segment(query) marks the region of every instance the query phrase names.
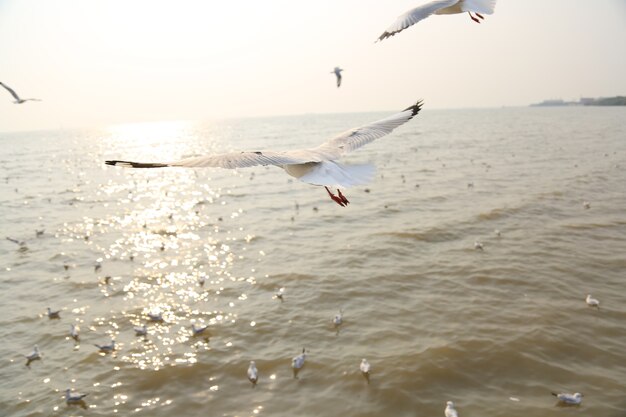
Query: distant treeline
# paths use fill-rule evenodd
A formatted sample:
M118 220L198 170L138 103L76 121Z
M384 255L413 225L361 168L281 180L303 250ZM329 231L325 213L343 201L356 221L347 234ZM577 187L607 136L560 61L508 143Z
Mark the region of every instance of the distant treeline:
M585 103L585 105L611 106L622 106L626 105L626 96L614 96L616 97L601 98L595 99L591 102L589 103Z

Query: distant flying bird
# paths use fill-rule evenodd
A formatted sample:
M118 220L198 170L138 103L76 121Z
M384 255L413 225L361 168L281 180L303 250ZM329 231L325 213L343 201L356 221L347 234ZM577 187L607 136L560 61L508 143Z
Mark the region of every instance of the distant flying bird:
M344 70L338 67L335 67L331 74L335 73L337 80L337 87L339 88L341 85L342 77L341 72Z
M25 354L26 361L27 359L26 366L30 366L30 363L36 360L42 359L41 358L40 353L37 345L35 345L32 352L30 354L26 355Z
M106 160L107 165L137 168L185 167L189 168L202 167L242 168L260 165L274 165L282 168L290 175L303 182L318 186L324 186L331 199L344 208L349 202L339 189L365 183L371 179L374 169L372 165L344 165L335 161L346 154L390 133L395 129L412 119L421 110L422 102L418 101L415 105L411 106L400 112L378 121L345 132L315 148L279 152L273 151L236 152L188 158L173 162L154 162L148 163L114 160ZM328 187L333 187L337 189L338 195L333 194Z
M579 393L570 394L568 393L562 393L558 394L556 393L552 393L553 396L557 397L558 401L563 404L566 405L580 405L582 400L583 395Z
M600 304L599 300L592 298L591 294L588 294L586 298L586 302L589 306L594 307L598 307L599 309L599 304Z
M474 22L481 23L479 19L485 19L481 14L492 14L494 11L496 0L435 0L410 10L399 16L396 20L376 41L381 41L396 34L433 14L455 14L467 12ZM471 14L475 13L476 17Z
M445 411L444 409L444 413L445 417L458 417L458 414L454 404L452 401L447 401Z
M0 85L6 89L14 98L15 99L14 103L17 104L21 104L27 101L42 101L39 99L33 98L21 99L14 90L9 87L1 82L0 81Z
M360 370L362 374L369 384L370 380L370 371L371 367L368 361L364 358L363 358L360 364Z
M297 378L298 373L302 368L304 365L306 357L305 348L303 348L302 353L292 359L292 366L294 378Z
M256 384L258 380L258 371L256 367L256 365L254 361L250 361L250 363L249 367L247 371L248 379L251 381L253 385L257 385Z
M65 393L65 399L67 404L74 404L83 402L83 398L87 396L89 394L80 394L78 393L72 394L70 389L68 388Z

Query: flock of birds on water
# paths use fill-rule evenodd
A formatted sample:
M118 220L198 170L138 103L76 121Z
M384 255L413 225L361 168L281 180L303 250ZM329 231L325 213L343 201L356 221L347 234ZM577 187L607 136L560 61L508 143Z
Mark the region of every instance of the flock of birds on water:
M235 152L188 158L172 162L138 162L119 160L107 160L105 164L132 168L197 167L219 167L232 169L262 165L274 165L284 169L286 173L303 182L318 186L324 186L330 198L343 208L350 203L340 189L367 183L373 175L373 167L369 165L347 165L336 162L343 155L388 134L417 115L423 104L419 101L400 112L388 117L360 127L351 129L327 141L316 148L277 152L271 151ZM484 18L483 14L492 14L497 0L435 0L410 10L403 14L378 37L377 42L393 36L420 21L434 14L443 15L447 14L468 13L473 22L480 23ZM577 393L552 393L560 405L581 405L583 394ZM304 347L301 353L292 358L293 375L296 379L305 364L307 353ZM68 388L65 392L65 403L85 405L84 399L88 394L74 393ZM248 380L255 386L259 380L259 372L255 361L250 361L247 373ZM0 85L12 95L15 104L22 104L28 101L42 101L35 98L22 98L11 88L0 81ZM362 375L370 384L371 365L364 357L359 366ZM41 359L39 348L35 345L32 352L24 357L29 368L32 362ZM445 417L459 417L454 402L447 401L444 413ZM109 353L116 350L115 340L111 340L110 344L96 346L101 353ZM146 314L150 322L163 322L161 312L154 311ZM337 87L341 87L343 68L336 67L330 72L336 76ZM79 328L71 323L69 335L74 341L79 341ZM343 322L343 310L331 320L337 331ZM196 327L193 323L191 329L193 336L203 335L209 326ZM600 302L589 294L585 300L588 306L599 309ZM137 336L147 337L148 331L145 325L133 327ZM48 307L46 316L50 319L60 319L61 310L55 311ZM25 242L6 237L22 249L27 249ZM285 289L281 288L273 297L283 301ZM484 245L477 240L474 244L474 250L484 250ZM43 236L44 231L36 230L36 236ZM585 201L583 207L589 210L590 204ZM101 268L98 263L95 267L96 272ZM332 193L331 188L336 188L337 194ZM105 277L106 285L111 277ZM496 230L496 235L500 237L500 231Z

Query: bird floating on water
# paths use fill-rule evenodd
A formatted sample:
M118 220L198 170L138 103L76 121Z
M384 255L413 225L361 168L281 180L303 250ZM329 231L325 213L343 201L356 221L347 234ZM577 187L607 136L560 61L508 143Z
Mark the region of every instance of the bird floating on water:
M292 359L292 366L294 377L295 378L297 378L297 375L304 365L306 357L305 347L304 349L303 347L302 353Z
M27 101L41 101L40 99L32 98L28 98L24 99L20 98L16 92L11 88L1 82L0 81L0 86L4 87L14 98L15 99L14 103L17 104L21 104Z
M474 244L474 248L477 250L484 250L484 248L483 244L479 241L475 241Z
M494 11L496 0L435 0L410 10L399 16L394 23L385 30L376 41L381 41L396 34L433 14L455 14L467 12L472 20L479 24L484 17L482 14L492 14Z
M146 336L147 334L147 327L145 324L141 326L134 326L134 329L133 327L136 336Z
M72 394L70 389L68 388L65 393L65 400L67 404L75 404L83 402L83 398L87 396L89 394L84 394L76 393Z
M209 326L208 325L199 327L196 327L193 323L191 327L192 329L193 336L197 336L201 335L207 330Z
M79 341L79 327L73 324L70 324L70 335L75 341Z
M335 73L337 80L337 88L339 88L341 86L342 78L341 72L344 70L338 67L335 67L331 74Z
M60 319L60 311L62 310L52 311L50 307L48 307L47 310L47 315L49 319Z
M275 293L273 298L280 299L282 302L284 299L283 300L285 289L284 287L280 287Z
M111 340L111 343L107 345L103 345L93 344L103 353L108 353L112 352L116 350L116 345L114 340Z
M27 359L26 366L30 366L30 363L36 360L40 360L42 358L41 357L38 346L34 345L33 351L29 354L25 355L26 361Z
M360 364L360 370L362 374L369 384L370 380L370 372L371 368L370 363L366 360L368 359L363 358Z
M185 167L186 168L203 167L241 168L262 165L273 165L283 168L285 172L303 182L318 186L324 186L331 199L344 208L350 202L339 189L366 183L372 178L374 169L373 165L347 165L338 163L337 160L346 154L390 133L395 129L412 119L422 109L422 101L418 102L400 112L378 121L357 128L351 129L329 140L315 148L276 152L270 151L236 152L188 158L172 162L137 162L117 160L108 160L104 162L108 165L137 168ZM333 194L329 187L337 188L338 195Z
M454 404L452 401L447 401L445 410L444 411L445 417L458 417L458 414Z
M255 386L258 380L258 371L256 367L255 361L250 361L250 364L247 371L248 379L252 382L253 386Z
M152 311L147 314L147 315L150 320L154 322L160 322L164 321L163 317L162 316L162 312L158 311Z
M568 393L560 393L558 394L553 392L552 395L556 397L561 404L566 405L580 405L582 400L583 395L579 393L570 394Z
M590 202L586 201L583 202L583 207L586 209L590 209L591 205Z
M599 300L592 298L591 294L589 294L586 296L586 300L585 300L588 305L592 307L596 307L599 308L599 304L600 304Z
M334 317L332 321L335 327L336 327L340 326L343 322L343 311L341 308L339 311Z

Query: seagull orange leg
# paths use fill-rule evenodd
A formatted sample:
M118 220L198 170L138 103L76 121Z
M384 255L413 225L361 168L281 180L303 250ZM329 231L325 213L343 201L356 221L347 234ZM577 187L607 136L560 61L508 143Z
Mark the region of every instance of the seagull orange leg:
M476 12L475 11L475 15L481 19L485 20L484 19L484 17L480 14Z
M343 195L339 189L337 189L338 195L338 196L345 205L348 205L350 203L348 199Z
M341 198L340 198L336 196L325 186L325 188L329 195L331 199L341 206L344 207L345 207L345 205Z

